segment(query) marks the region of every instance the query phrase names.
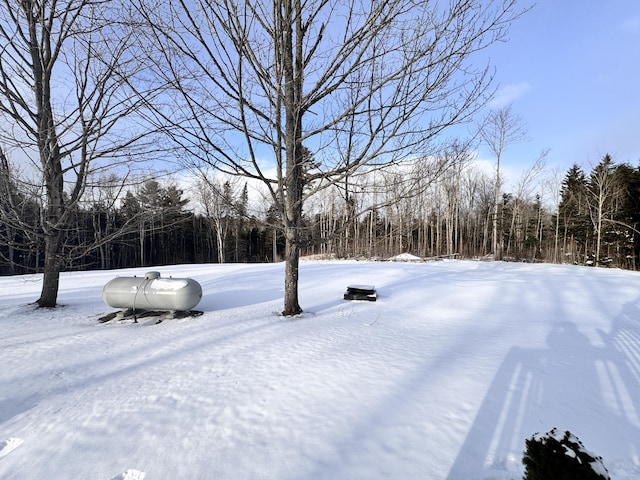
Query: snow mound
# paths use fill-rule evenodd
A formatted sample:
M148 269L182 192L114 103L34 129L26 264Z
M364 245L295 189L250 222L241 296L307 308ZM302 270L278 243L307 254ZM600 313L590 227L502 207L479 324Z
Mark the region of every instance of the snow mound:
M23 439L13 437L1 443L0 444L0 458L4 457L20 446L23 442Z
M403 253L390 258L389 259L390 261L401 262L421 262L423 258L407 253Z
M129 469L129 470L114 477L110 480L144 480L146 474L144 472L133 469Z

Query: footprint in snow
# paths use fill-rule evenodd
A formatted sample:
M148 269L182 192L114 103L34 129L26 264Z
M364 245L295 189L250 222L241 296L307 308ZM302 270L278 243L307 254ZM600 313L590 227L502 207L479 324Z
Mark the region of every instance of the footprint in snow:
M110 480L143 480L146 474L144 472L133 469L128 469L127 471L116 476Z
M12 437L5 441L0 444L0 458L1 458L9 454L23 443L23 439Z

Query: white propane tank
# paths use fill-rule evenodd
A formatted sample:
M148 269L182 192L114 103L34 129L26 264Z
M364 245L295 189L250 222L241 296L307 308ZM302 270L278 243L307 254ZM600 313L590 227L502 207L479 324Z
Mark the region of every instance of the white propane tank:
M159 272L152 271L146 273L144 277L117 277L109 281L103 288L102 297L105 303L114 308L124 308L136 310L151 310L188 311L197 305L202 297L202 288L198 282L189 278L161 278Z

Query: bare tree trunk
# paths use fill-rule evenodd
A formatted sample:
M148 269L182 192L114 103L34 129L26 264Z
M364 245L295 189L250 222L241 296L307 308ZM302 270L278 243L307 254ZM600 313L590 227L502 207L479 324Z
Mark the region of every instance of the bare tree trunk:
M502 155L506 146L511 143L520 141L525 138L525 133L520 120L517 116L512 113L510 105L501 109L490 112L485 119L480 129L480 134L482 138L496 158L496 168L493 203L492 234L492 248L495 260L502 259L503 251L502 253L503 245L498 228L499 218L500 194L501 185L500 170L500 163Z
M272 229L272 262L278 262L277 241L277 230L275 226Z
M500 159L498 154L496 162L496 173L494 191L494 197L492 219L492 250L495 260L502 260L501 243L498 237L498 227L499 209L500 187Z
M293 228L288 228L285 237L286 242L285 247L285 294L283 315L288 316L296 315L303 312L299 305L298 290L300 245L297 236L297 230Z
M596 244L595 265L596 267L600 265L600 259L602 231L603 212L604 198L600 192L596 200L597 205L596 209L597 211L595 223L596 237Z
M50 65L51 53L46 44L39 47L31 49L38 126L37 135L37 144L39 149L46 194L46 211L43 223L44 227L45 256L44 261L43 286L40 297L36 303L41 307L52 307L56 306L61 264L61 233L60 228L63 222L64 208L64 185L62 169L62 161L51 101L51 71L44 70L43 65ZM35 22L30 22L29 27L32 45L39 45L39 41ZM48 43L49 39L43 40Z
M60 233L50 232L45 236L45 259L43 277L43 283L40 297L37 302L38 306L43 307L56 307L59 286L61 266L60 251Z
M302 100L303 68L302 63L302 48L303 34L300 0L284 1L281 31L283 40L284 106L285 111L286 193L284 197L285 263L285 294L283 315L290 316L302 313L298 298L298 292L300 244L300 234L302 218L302 190L304 185L303 172L303 156L301 140L302 134L302 113L300 107Z
M603 225L606 219L605 217L612 207L612 203L615 196L619 194L615 184L615 178L612 172L613 161L609 155L605 155L601 162L595 167L591 175L588 192L589 196L588 201L591 220L594 228L595 240L595 266L599 266L601 251Z
M216 239L217 249L218 263L225 263L225 257L224 253L225 249L224 246L224 242L222 228L220 228L220 225L217 225L215 229L216 231Z
M560 263L559 246L560 224L560 214L558 210L556 217L554 232L554 244L553 263Z
M295 220L290 219L285 226L285 294L283 315L288 316L296 315L303 312L299 305L298 292L298 288L299 272L298 274L300 251L300 230ZM288 215L296 215L293 209L288 211Z

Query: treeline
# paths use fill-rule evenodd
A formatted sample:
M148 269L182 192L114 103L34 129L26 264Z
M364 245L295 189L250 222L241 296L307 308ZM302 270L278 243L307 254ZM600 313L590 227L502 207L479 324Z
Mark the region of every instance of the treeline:
M487 257L506 260L567 263L637 269L640 252L640 168L617 163L608 154L588 173L576 164L568 170L560 182L538 181L534 175L524 176L511 192L502 192L497 213L494 206L495 177L469 167L457 166L442 174L437 181L417 188L413 194L399 196L389 175L377 183L375 199L356 183L335 185L313 198L304 217L303 255L318 255L329 258L385 259L401 253L410 253L423 258L452 257L472 258ZM123 193L114 189L117 179L102 179L86 196L63 235L64 270L111 269L185 263L249 262L278 261L284 250L284 241L275 209L267 205L250 205L248 188L228 181L197 181L187 195L173 182L148 181ZM0 272L5 275L41 271L44 257L41 220L43 213L38 197L4 179L0 200L4 220L0 234ZM496 214L498 227L498 251L492 251L492 224Z
M575 165L568 171L562 183L561 198L558 213L555 217L555 237L560 246L555 249L560 251L567 261L597 265L609 265L636 270L638 266L638 257L640 249L640 168L624 164L616 165L610 155L605 155L601 162L587 175L579 166ZM555 260L559 258L557 254L551 259Z
M146 182L136 189L125 192L122 199L115 198L108 181L95 189L96 195L76 208L69 227L62 233L64 270L116 269L130 267L188 263L255 262L271 261L272 243L273 236L264 220L248 216L242 212L246 205L246 190L244 197L232 198L229 191L220 193L204 213L197 213L183 190L173 183L163 185L155 180ZM43 269L44 252L42 212L37 200L14 188L9 196L3 194L0 200L3 219L12 217L12 221L5 221L0 228L0 273L4 275L39 272ZM25 229L17 226L16 217L22 218ZM226 204L225 209L215 210L214 204ZM5 180L3 191L7 190Z
M424 258L446 257L491 258L512 261L567 263L637 269L640 250L640 167L632 167L627 164L615 164L607 154L588 174L578 165L571 166L562 179L539 179L543 174L537 166L524 173L512 191L501 193L496 212L494 198L495 177L471 168L456 168L441 176L438 182L412 196L393 202L394 188L387 189L386 208L369 208L354 216L356 197L352 194L347 209L338 201L314 216L310 236L311 252L346 257L387 258L405 251ZM496 252L492 247L492 223L497 215L498 237Z

